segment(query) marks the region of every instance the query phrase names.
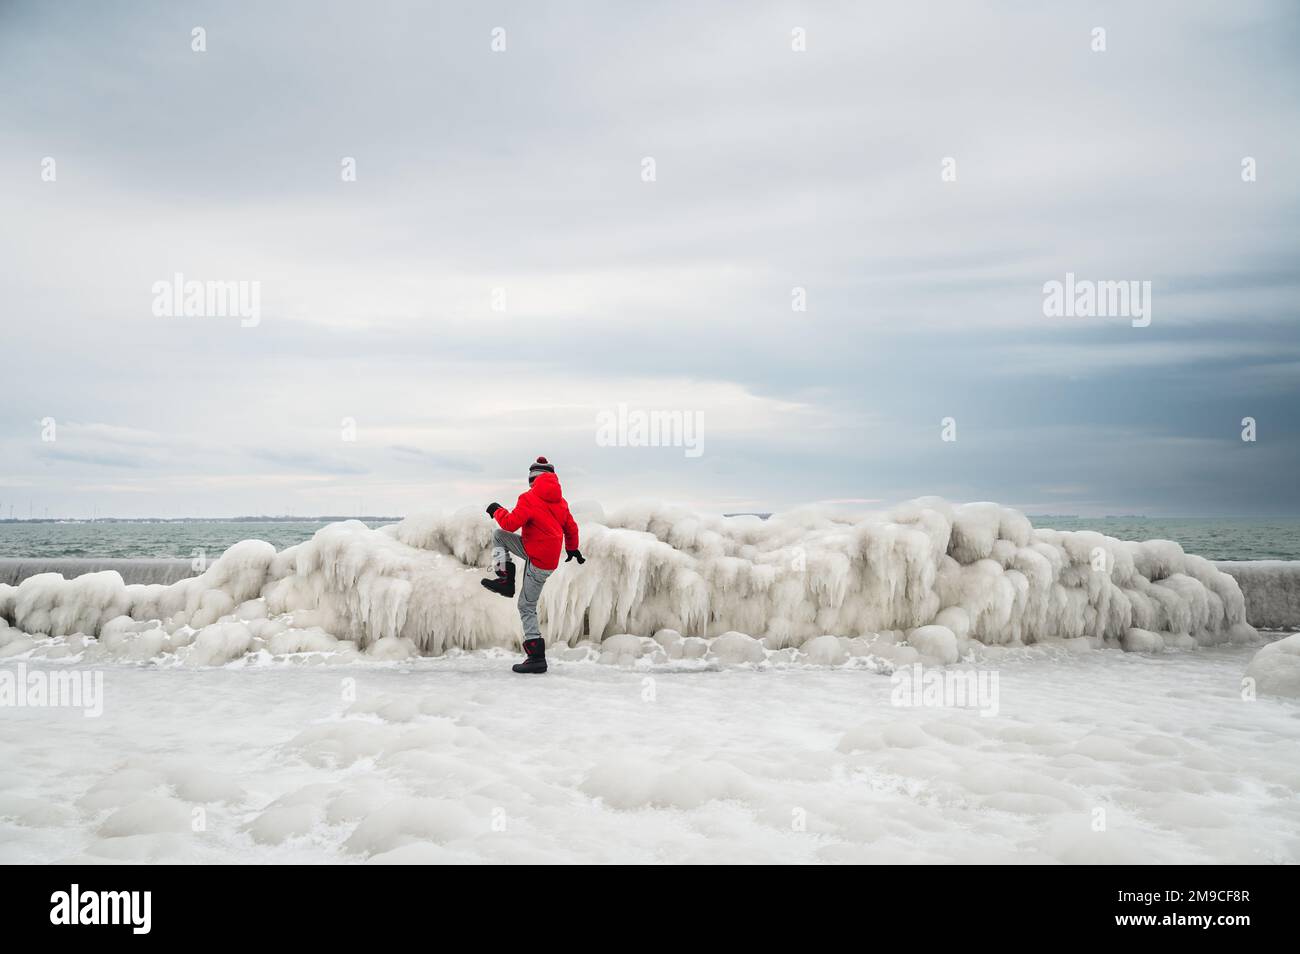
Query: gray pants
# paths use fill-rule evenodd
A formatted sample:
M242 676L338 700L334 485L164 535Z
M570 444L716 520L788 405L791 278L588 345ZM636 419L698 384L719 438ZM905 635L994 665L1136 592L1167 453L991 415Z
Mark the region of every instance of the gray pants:
M524 548L520 535L497 528L493 535L493 559L495 568L502 569L509 560L509 554L513 553L524 560L524 567L517 580L519 589L518 608L523 627L525 640L541 637L537 614L537 602L546 581L553 571L539 569L531 563Z

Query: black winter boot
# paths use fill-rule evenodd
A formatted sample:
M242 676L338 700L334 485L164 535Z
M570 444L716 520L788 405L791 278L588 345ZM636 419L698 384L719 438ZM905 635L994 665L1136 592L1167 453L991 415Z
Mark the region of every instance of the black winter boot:
M515 582L516 568L514 563L511 561L506 563L504 572L498 571L495 577L481 580L481 585L493 592L506 597L513 597L515 593Z
M527 657L525 661L512 666L513 672L526 674L537 673L544 673L548 670L545 655L545 644L543 638L532 638L524 641L523 646Z

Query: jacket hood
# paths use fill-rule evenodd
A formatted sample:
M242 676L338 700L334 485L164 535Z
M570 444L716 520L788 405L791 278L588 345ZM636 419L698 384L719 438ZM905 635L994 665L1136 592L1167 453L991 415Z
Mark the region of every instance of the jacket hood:
M543 472L536 477L532 484L532 491L540 498L548 503L556 503L562 500L562 488L555 473Z

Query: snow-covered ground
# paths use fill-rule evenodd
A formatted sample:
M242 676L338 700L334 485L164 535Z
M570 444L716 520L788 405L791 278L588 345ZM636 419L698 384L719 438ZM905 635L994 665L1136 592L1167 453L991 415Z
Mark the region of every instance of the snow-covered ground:
M0 862L86 861L269 862L887 862L1300 862L1300 710L1293 701L1243 699L1242 675L1258 647L1224 646L1146 654L1089 648L1085 639L1067 645L978 650L973 667L997 673L996 716L974 708L898 707L892 677L862 666L726 665L684 661L624 664L556 660L546 677L521 677L508 672L514 654L493 649L389 663L351 661L333 666L320 654L270 662L251 656L219 668L110 664L104 668L103 714L89 719L76 709L10 708L0 712ZM84 673L87 666L25 656L0 662L0 669Z

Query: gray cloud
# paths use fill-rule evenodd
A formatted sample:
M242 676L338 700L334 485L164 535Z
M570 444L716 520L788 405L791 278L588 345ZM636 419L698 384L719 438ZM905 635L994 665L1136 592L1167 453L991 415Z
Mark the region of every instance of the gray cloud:
M362 465L341 459L335 456L285 449L269 449L263 448L249 451L249 455L257 460L281 467L315 474L338 475L356 475L368 473L369 469Z
M481 473L484 468L480 462L436 453L419 448L405 445L394 445L389 449L400 458L414 460L440 469L468 473Z
M98 450L83 450L47 445L41 449L40 456L55 461L62 461L106 467L121 468L143 468L149 463L139 455L126 452Z
M774 509L816 499L891 499L925 493L1055 505L1070 512L1300 512L1297 429L1297 186L1300 16L1289 3L1030 6L820 4L809 8L670 3L652 8L394 3L371 15L350 3L14 4L1 9L0 80L24 93L0 103L0 185L5 207L5 414L0 416L1 492L42 495L53 511L150 507L325 511L361 494L392 511L480 502L517 485L520 463L542 452L557 459L571 494L606 501L657 496L717 509ZM598 447L592 436L595 411L629 401L705 412L706 456L692 462L671 448ZM1043 317L1041 285L1070 271L1087 278L1151 280L1156 293L1154 325ZM152 318L149 286L179 270L192 278L262 282L263 322ZM91 464L134 468L155 493L84 490L94 478L33 449L32 419L103 421ZM1236 435L1243 415L1260 420L1260 443L1245 449ZM361 421L358 446L338 451L339 419ZM958 444L938 442L940 417L958 417ZM488 30L506 26L509 52L491 54ZM1089 30L1107 27L1109 51L1089 52ZM189 30L207 28L208 53L190 52ZM339 181L341 157L357 158L358 182ZM41 157L58 160L58 182L40 182ZM789 51L794 25L808 29L808 52ZM1240 181L1242 156L1258 160L1258 182ZM808 312L790 311L794 285L807 288ZM957 182L939 181L943 157L957 158ZM658 161L658 182L638 178L645 155ZM507 312L491 310L492 289L506 289Z

